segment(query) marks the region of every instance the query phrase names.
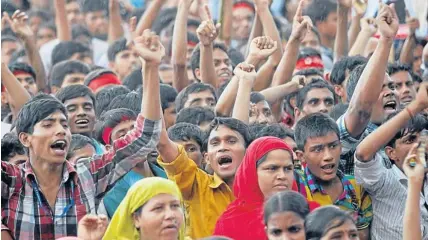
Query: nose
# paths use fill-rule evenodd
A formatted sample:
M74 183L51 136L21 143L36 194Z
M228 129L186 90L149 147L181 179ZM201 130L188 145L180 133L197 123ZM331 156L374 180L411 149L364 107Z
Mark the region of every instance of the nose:
M319 108L318 112L326 114L328 113L328 109L325 103L321 103L319 107Z
M80 116L78 117L82 116L86 116L86 112L82 109L84 108L79 107L77 110L77 116Z
M173 209L170 208L172 207L167 207L165 211L165 219L175 219L175 215Z
M269 122L267 117L263 114L262 113L259 117L258 122L261 124L268 124L268 122Z
M55 132L57 136L65 136L66 134L66 129L60 124L56 124Z
M285 180L286 176L285 169L280 169L282 170L278 172L277 177L278 180Z
M324 150L323 161L327 162L334 161L334 156L332 152L332 150L327 147L325 151Z

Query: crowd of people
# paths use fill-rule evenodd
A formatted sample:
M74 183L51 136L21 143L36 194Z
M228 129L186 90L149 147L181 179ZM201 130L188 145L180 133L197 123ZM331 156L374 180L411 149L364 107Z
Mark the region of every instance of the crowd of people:
M347 239L376 240L428 240L428 143L428 2L423 0L369 1L363 0L35 0L2 0L1 43L1 203L1 239L107 239L182 240L186 239L285 240Z

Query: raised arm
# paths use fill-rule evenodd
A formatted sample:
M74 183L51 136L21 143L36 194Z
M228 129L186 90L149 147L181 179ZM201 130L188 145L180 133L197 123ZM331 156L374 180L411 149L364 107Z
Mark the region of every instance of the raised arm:
M350 9L352 5L352 0L338 0L337 11L338 20L337 21L337 31L334 46L334 60L335 62L339 60L347 55L348 47L348 34L347 30L348 24L348 14Z
M260 19L256 13L254 20L250 34L248 41L252 41L253 39L262 35L263 33L263 27L261 22ZM250 51L250 44L247 44L246 55L248 55Z
M353 137L356 138L362 134L366 128L370 120L373 107L377 101L381 92L384 79L390 51L393 41L398 29L398 19L393 5L389 6L382 3L380 9L378 16L376 21L380 31L381 35L377 48L368 62L359 80L349 105L349 107L345 115L345 124L347 132Z
M179 92L187 86L189 82L187 71L187 24L189 12L190 7L192 3L192 0L181 0L178 6L178 10L174 25L172 40L172 61L174 72L173 87Z
M250 98L252 88L254 82L256 78L256 74L254 66L250 64L245 63L241 63L236 66L234 72L235 76L239 79L239 84L238 91L236 96L237 102L236 100L234 105L232 117L241 121L247 124L249 123Z
M55 11L55 24L57 28L57 35L59 40L62 41L70 41L72 38L71 34L71 30L68 22L67 17L65 6L66 2L65 0L56 0L54 1Z
M24 44L27 56L28 56L31 65L34 69L36 73L36 83L39 91L41 92L50 93L50 88L45 72L44 66L42 62L41 57L38 50L33 32L26 22L28 16L24 12L20 12L20 10L18 10L12 15L11 19L6 13L5 17L12 29L17 35Z
M400 55L400 63L405 64L411 65L413 61L413 50L415 46L416 42L416 37L415 33L416 31L419 27L420 26L418 18L414 18L410 17L408 10L406 10L406 22L409 28L409 33L403 45Z
M233 9L233 0L222 0L221 15L220 21L221 27L221 29L219 37L222 41L224 41L225 45L229 47L231 42L232 28L232 23L233 17L232 13Z
M124 30L122 26L122 19L120 13L120 9L119 0L109 0L109 14L108 35L108 43L110 44L124 36Z
M363 55L368 43L370 39L377 31L377 26L374 18L364 18L362 19L361 20L361 30L355 42L352 46L349 52L349 56Z
M144 30L149 29L151 28L160 10L164 4L165 4L166 0L153 0L152 2L151 0L149 7L145 10L143 15L138 23L136 30L136 32L137 36L141 36L144 31Z

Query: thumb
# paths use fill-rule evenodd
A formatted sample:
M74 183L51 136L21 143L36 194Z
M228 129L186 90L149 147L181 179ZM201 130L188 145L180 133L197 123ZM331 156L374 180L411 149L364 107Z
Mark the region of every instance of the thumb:
M219 33L221 29L221 23L217 23L215 26L217 33Z
M12 25L12 20L10 18L8 13L7 12L3 12L2 24L4 20L6 22L10 25Z

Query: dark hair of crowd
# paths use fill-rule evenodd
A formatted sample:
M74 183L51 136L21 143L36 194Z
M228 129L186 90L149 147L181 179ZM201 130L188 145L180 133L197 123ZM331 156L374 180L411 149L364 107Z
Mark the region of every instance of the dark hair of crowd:
M410 66L408 65L396 63L389 63L387 67L387 71L390 76L391 76L399 72L403 72L401 71L407 72L411 75L412 71L413 72Z
M194 79L198 79L196 75L195 70L200 68L200 48L199 43L194 49L192 55L190 59L190 63L194 77L196 78ZM227 47L224 44L220 43L214 43L213 45L213 49L219 49L223 51L229 56Z
M394 148L396 147L396 141L399 139L411 134L418 133L425 129L428 129L428 122L427 118L420 114L416 114L412 119L407 122L405 126L398 131L394 136L386 145L387 146ZM384 122L388 121L397 115L400 112L396 112L388 116L386 121Z
M136 69L134 70L123 79L122 84L132 91L137 90L141 85L142 87L143 76L141 68L140 69Z
M320 239L332 229L336 228L343 225L346 221L350 221L355 224L354 220L350 214L334 206L325 206L319 208L312 212L307 215L305 220L305 224L306 239L312 240L315 239Z
M76 41L64 41L59 43L59 44L55 46L52 52L52 65L54 65L62 61L67 60L71 58L73 54L78 53L91 53L91 57L92 55L91 51L88 47L81 43Z
M32 79L36 79L36 75L35 71L31 65L24 63L18 63L20 62L11 64L8 66L10 71L12 72L17 71L21 71L25 72L29 74L34 78Z
M181 111L184 107L185 104L188 99L188 96L193 93L197 93L202 92L208 90L211 92L215 100L217 101L217 96L215 90L211 85L203 83L194 83L189 85L184 89L177 95L175 103L176 103L176 109L177 113Z
M299 120L296 125L294 131L294 139L299 150L303 151L307 140L310 138L323 137L330 133L335 133L340 140L339 128L334 120L329 116L322 113L314 113L306 116Z
M123 37L119 39L110 44L107 51L108 60L111 62L114 62L115 60L116 55L121 52L128 49L127 46L127 40Z
M89 37L87 38L91 38L93 37L89 30L85 25L79 24L74 24L71 29L72 33L72 38L75 39L76 39L83 35L84 36Z
M214 130L218 129L219 126L223 126L237 132L243 137L245 146L246 148L251 142L251 134L250 136L248 125L243 122L237 119L228 117L216 117L211 123L209 127L209 128L205 134L206 138L205 140L203 149L209 150L208 149L208 144L210 133Z
M189 43L193 43L198 44L199 42L198 36L193 33L188 31L187 34L187 42ZM166 55L171 56L172 56L172 52L173 38L171 38L168 43L166 47ZM174 26L172 24L171 28L173 29Z
M87 87L83 85L71 85L60 89L55 95L56 97L60 102L64 103L69 100L81 97L89 97L92 101L94 108L96 107L96 102L95 97L91 90Z
M199 126L203 123L206 122L210 123L215 117L215 116L214 112L210 109L201 107L192 107L190 108L186 108L181 110L177 115L176 119L176 123L188 123L193 124Z
M276 213L288 212L292 212L296 215L303 219L310 213L309 206L306 199L300 193L293 191L282 191L284 192L279 192L273 195L265 202L264 209L264 224L267 225L270 217Z
M333 87L322 79L319 80L313 81L301 89L298 93L296 99L296 107L301 110L303 109L305 100L306 99L309 92L314 89L328 89L333 95L334 101L336 104L337 100L337 96L335 92Z
M327 20L329 14L331 13L335 13L337 8L337 4L334 2L330 1L318 0L313 0L304 10L303 15L309 16L311 19L315 27L317 26L318 22L322 22Z
M16 51L11 55L10 62L9 64L19 63L22 62L27 62L25 61L24 61L24 57L28 56L27 55L25 49L21 49Z
M44 29L48 29L52 30L55 34L56 36L57 32L57 29L55 23L51 21L47 22L45 22L40 25L39 30Z
M170 104L175 102L175 100L178 94L176 89L171 86L167 84L160 84L160 89L161 105L163 113L168 107L169 109Z
M228 53L228 55L230 59L232 65L232 69L233 69L240 63L245 61L245 58L243 54L238 50L234 48L229 48Z
M120 108L124 108L129 109L140 114L141 110L142 94L135 91L133 91L126 94L120 95L114 98L111 102L103 111L107 111Z
M360 56L349 56L341 59L334 64L330 75L330 80L333 84L337 85L341 85L345 80L346 76L346 73L350 74L356 67L362 64L366 64L368 60L364 57Z
M106 11L107 14L108 6L108 1L106 0L100 0L96 1L86 0L87 1L83 1L81 8L82 12L85 14L90 12L105 11Z
M346 87L348 101L350 101L351 100L357 85L360 78L363 72L366 65L367 64L362 64L360 65L359 65L350 73L348 81Z
M304 47L306 48L303 48L299 50L299 54L298 59L300 59L308 57L317 56L321 58L321 52L313 48L308 47Z
M307 77L310 76L316 75L322 78L324 78L323 74L319 69L313 68L306 68L308 69L303 69L298 71L293 74L293 76L295 76L299 75Z
M1 140L1 160L7 162L12 158L17 155L26 155L27 153L27 149L21 143L16 133L10 132L5 134Z
M40 9L35 9L33 10L27 11L28 19L31 19L35 17L41 18L42 22L48 22L52 20L53 20L53 14L46 10Z
M265 101L265 96L258 92L251 92L250 97L250 101L251 103L256 104L260 102Z
M3 44L5 42L19 42L17 38L15 36L11 35L3 35L2 33L1 40L1 44Z
M74 60L65 60L54 65L52 68L50 75L50 81L54 87L55 86L61 89L64 80L67 75L77 73L88 74L90 71L89 66L85 63L80 61Z
M152 27L152 31L153 31L158 35L160 34L162 30L169 27L174 23L177 13L177 8L175 7L171 8L166 8L161 10L157 16L157 17L154 22Z
M90 145L94 147L94 150L96 147L92 139L86 136L79 134L72 134L72 136L70 146L67 153L66 159L69 159L73 157L74 156L74 152L78 150L83 148L89 144Z
M196 125L191 124L182 122L183 123L178 123L174 125L168 129L168 136L170 140L174 142L179 141L187 141L192 140L196 142L202 150L205 137L204 132Z
M111 144L111 140L110 138L109 140L110 142L104 142L103 135L105 128L113 128L120 124L123 120L125 118L131 120L136 120L138 116L136 112L126 108L116 108L118 109L113 109L103 113L100 117L99 120L96 125L95 129L97 141L105 145L110 144Z
M34 126L41 121L50 115L57 112L61 112L67 119L67 112L65 106L53 96L45 94L39 94L33 98L28 101L21 109L16 119L16 130L18 137L20 133L27 133L32 134L34 130Z
M263 128L259 129L261 130L255 135L255 139L268 136L276 137L282 139L284 139L288 137L292 139L294 139L294 134L293 130L289 129L278 123L273 123L275 124L266 125L265 124Z
M96 105L95 112L98 119L112 101L114 98L119 96L129 94L130 90L124 86L120 85L111 85L102 89L97 93L95 97L96 97L97 107Z

